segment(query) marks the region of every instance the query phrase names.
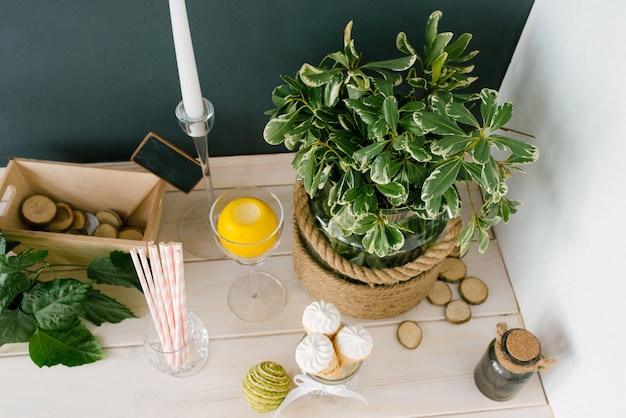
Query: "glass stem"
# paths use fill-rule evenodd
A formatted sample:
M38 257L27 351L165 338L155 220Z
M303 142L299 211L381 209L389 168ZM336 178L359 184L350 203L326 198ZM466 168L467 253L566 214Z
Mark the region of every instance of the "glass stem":
M253 265L248 265L251 291L251 295L252 299L256 299L259 295L258 283L256 270Z
M214 199L214 193L209 165L208 139L208 135L197 137L192 137L200 162L203 175L204 184L207 194L209 205L211 205Z

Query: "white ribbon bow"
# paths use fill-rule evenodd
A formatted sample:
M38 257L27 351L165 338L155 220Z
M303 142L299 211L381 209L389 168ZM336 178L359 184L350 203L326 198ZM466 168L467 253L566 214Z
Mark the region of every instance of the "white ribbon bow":
M351 398L359 400L367 404L367 400L360 394L348 388L344 385L325 385L304 374L297 374L293 379L298 387L290 391L277 410L274 417L278 417L283 408L297 399L310 393L317 391L341 397Z

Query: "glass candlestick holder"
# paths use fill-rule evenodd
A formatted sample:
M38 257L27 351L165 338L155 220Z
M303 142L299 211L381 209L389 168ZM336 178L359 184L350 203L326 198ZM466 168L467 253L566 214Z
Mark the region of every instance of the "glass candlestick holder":
M184 105L182 101L176 106L175 113L181 128L193 141L197 152L203 176L204 190L201 198L190 206L185 212L179 224L179 234L184 248L194 256L205 259L211 254L211 247L212 235L209 223L209 213L211 205L214 200L214 194L209 163L208 135L213 126L215 117L214 106L209 100L203 98L204 112L200 118L190 118L185 111ZM199 193L200 191L193 191L190 193Z

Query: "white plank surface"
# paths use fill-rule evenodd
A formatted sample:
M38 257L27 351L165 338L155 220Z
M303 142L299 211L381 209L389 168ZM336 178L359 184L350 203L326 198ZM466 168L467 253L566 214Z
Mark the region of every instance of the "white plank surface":
M94 364L71 368L61 366L39 369L30 361L25 344L0 346L0 405L2 416L29 417L254 417L259 415L250 409L242 396L241 383L248 368L263 360L278 361L294 373L292 355L302 333L300 318L303 309L311 300L294 273L290 252L291 185L294 179L289 155L244 157L225 157L211 160L214 184L221 189L243 184L267 185L280 196L287 210L286 227L283 240L275 255L261 267L280 277L288 292L287 306L278 317L264 323L246 323L236 318L228 309L226 296L229 284L244 270L220 253L209 236L210 256L204 260L187 253L185 269L188 305L205 323L210 334L209 362L197 375L182 379L172 378L153 369L146 360L141 347L145 325L150 318L142 295L133 290L110 288L104 290L130 306L139 317L119 324L91 328L106 349L109 358ZM494 335L496 322L505 321L511 326L524 326L496 242L492 240L488 253L480 255L474 247L464 259L469 273L484 280L489 288L489 297L483 305L472 307L473 316L469 323L454 326L444 320L443 309L425 301L403 315L389 319L370 321L343 318L348 322L358 322L368 327L375 340L375 349L361 374L367 405L354 401L340 409L328 409L306 397L289 404L281 417L390 417L553 418L538 376L534 377L515 398L506 402L494 402L480 394L473 383L473 368ZM179 241L178 223L187 207L205 197L201 189L185 195L170 188L165 195L160 241ZM421 345L415 350L404 349L395 339L396 326L404 319L417 320L425 333ZM126 164L116 165L122 168L137 168Z

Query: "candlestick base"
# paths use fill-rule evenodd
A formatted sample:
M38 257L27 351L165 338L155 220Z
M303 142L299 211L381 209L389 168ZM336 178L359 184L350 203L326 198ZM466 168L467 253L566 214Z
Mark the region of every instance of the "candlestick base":
M204 114L199 118L191 118L186 114L182 100L177 106L175 113L182 130L193 140L199 159L202 168L205 192L200 200L191 205L185 213L179 223L179 233L181 241L185 250L194 256L204 259L209 258L212 254L216 255L220 253L213 244L211 228L209 222L209 215L210 207L214 199L214 194L209 165L208 134L212 129L215 117L213 103L203 98L204 108Z

